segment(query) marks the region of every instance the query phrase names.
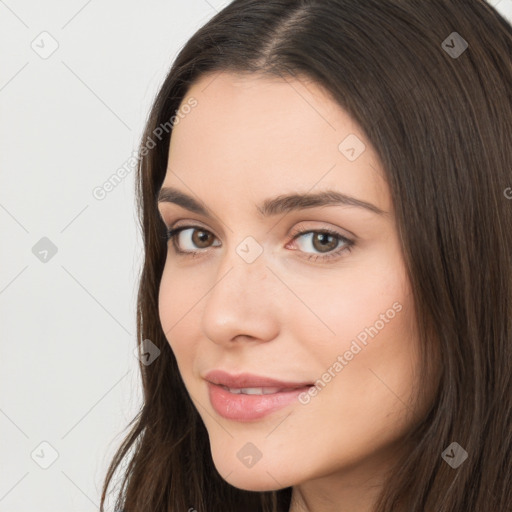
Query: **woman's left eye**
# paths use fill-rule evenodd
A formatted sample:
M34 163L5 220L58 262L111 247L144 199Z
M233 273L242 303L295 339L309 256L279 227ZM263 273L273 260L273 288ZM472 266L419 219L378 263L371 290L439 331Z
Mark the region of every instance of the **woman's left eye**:
M329 229L323 229L321 230L301 230L297 231L293 234L292 241L303 239L300 244L302 247L301 251L310 254L306 259L315 261L320 260L325 261L339 256L345 251L350 252L354 244L354 242L337 232ZM183 244L192 246L199 249L207 249L212 246L208 243L216 238L211 232L199 226L183 226L177 228L168 230L166 234L167 241L172 240L173 246L176 253L183 256L189 256L194 257L207 251L201 250L194 250L194 248L187 248L183 249ZM320 253L308 253L308 248L312 248ZM190 233L185 236L188 231Z
M326 260L340 256L345 251L350 252L354 244L354 242L337 232L329 229L322 230L318 230L300 231L293 236L293 241L302 238L306 241L303 246L303 250L311 247L315 250L320 251L320 255L316 253L313 253L306 259L315 261L319 260Z

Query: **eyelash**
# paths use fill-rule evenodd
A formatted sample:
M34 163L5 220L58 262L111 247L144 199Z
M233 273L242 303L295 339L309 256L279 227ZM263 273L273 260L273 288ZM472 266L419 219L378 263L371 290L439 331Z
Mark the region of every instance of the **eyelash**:
M323 262L340 257L342 253L346 252L350 253L355 243L334 230L326 229L310 230L298 230L293 233L292 240L294 240L305 234L315 233L329 234L345 244L344 248L343 246L323 255L311 254L304 259ZM187 226L181 226L177 228L168 230L166 228L166 233L163 237L168 242L172 240L174 249L177 254L184 256L196 257L201 253L205 252L208 250L188 251L184 251L179 248L176 242L176 237L181 231L189 229L195 229L212 234L211 232L199 226L189 225Z

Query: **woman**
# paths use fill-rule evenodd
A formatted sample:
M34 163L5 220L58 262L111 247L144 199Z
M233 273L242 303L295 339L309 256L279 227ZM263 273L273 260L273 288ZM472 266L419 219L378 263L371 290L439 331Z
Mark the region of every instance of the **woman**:
M141 145L138 190L146 255L137 299L144 404L107 474L101 505L114 474L128 458L117 503L124 511L193 511L482 512L512 509L511 431L512 291L512 204L506 192L512 184L512 27L484 1L360 0L236 0L203 26L181 50L155 101Z

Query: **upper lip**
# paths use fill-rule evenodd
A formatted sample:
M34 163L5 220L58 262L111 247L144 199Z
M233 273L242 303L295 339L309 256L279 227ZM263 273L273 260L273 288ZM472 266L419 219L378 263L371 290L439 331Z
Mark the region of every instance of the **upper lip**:
M235 375L230 374L222 370L212 370L206 374L204 378L211 383L225 386L229 388L239 389L246 388L257 388L270 387L282 389L293 389L313 385L309 382L286 382L262 376L246 373L242 373Z

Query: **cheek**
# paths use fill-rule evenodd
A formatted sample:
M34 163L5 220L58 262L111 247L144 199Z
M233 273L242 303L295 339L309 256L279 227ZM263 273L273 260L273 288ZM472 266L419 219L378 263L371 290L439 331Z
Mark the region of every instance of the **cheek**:
M311 361L315 361L320 390L318 395L353 409L352 414L361 414L360 405L365 404L365 411L382 410L399 405L402 397L407 401L413 386L419 363L419 349L415 323L413 302L406 273L400 259L386 258L382 257L353 268L352 272L347 272L343 280L344 293L340 293L341 286L334 286L314 305L320 309L324 303L322 319L336 334L329 337L312 337L312 329L304 337L310 345Z
M292 308L297 333L307 332L307 336L297 335L313 348L317 354L323 354L322 362L324 366L341 354L350 349L354 340L361 346L361 355L373 340L386 338L398 340L402 338L402 331L409 332L411 324L410 319L412 312L409 304L411 296L405 269L397 251L390 247L383 251L375 251L360 259L355 258L337 275L333 273L317 279L297 279L294 285L298 295L308 299L304 301L311 311L317 313L316 317L304 310L304 304L299 304ZM387 345L394 345L392 341Z
M381 301L385 308L373 308L370 315L372 323L363 324L363 330L355 319L347 317L344 325L340 320L337 325L341 333L346 326L350 334L338 336L335 347L323 347L322 357L319 365L315 383L318 390L316 396L304 400L295 429L290 425L290 429L299 439L297 444L310 447L320 467L326 463L334 468L338 465L359 460L370 453L379 451L405 434L420 415L412 412L418 408L414 401L413 391L419 362L416 337L411 327L412 304L402 295L400 302L402 308L382 329L370 332L366 346L353 336L374 324L373 313L385 312L393 303L386 300ZM323 434L312 440L309 436L309 432L320 432ZM312 351L310 361L314 359L316 351ZM344 357L341 364L338 356Z
M172 259L166 262L160 284L158 302L159 316L165 333L172 329L172 334L179 327L181 323L186 322L190 316L194 314L194 309L200 301L202 295L201 290L194 281L194 276L187 270L181 270L172 264Z
M163 273L159 290L158 303L159 316L163 332L174 353L181 371L184 367L184 363L193 356L195 346L192 326L196 323L194 316L195 312L194 307L198 305L201 295L195 288L188 277L180 276L180 272L173 272L167 264Z
M370 300L356 302L351 315L344 316L345 322L338 321L337 328L340 333L335 350L331 350L328 357L322 361L325 373L320 377L321 385L314 411L327 422L342 425L349 431L354 428L353 434L384 439L388 436L393 436L408 424L407 414L414 408L413 393L420 363L420 353L414 319L413 303L410 296L399 287L392 293L384 293ZM330 381L323 387L325 380Z

